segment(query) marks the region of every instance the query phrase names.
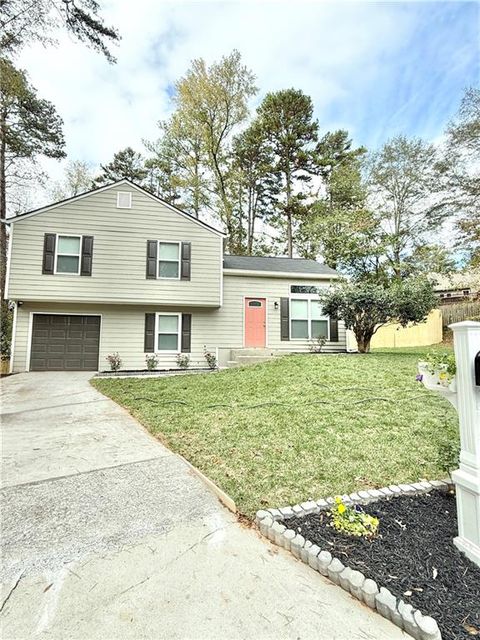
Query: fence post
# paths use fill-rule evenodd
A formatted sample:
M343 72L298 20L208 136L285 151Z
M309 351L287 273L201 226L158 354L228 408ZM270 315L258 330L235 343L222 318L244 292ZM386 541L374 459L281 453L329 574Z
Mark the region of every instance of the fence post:
M475 385L474 359L480 348L480 322L466 321L450 325L454 335L454 345L456 362L457 402L460 432L460 468L451 474L456 487L456 494L459 534L454 540L454 544L473 561L480 566L480 386Z

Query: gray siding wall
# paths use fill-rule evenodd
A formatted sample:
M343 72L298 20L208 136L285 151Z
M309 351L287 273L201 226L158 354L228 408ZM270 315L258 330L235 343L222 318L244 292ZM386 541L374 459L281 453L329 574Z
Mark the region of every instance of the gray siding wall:
M132 187L120 185L86 197L14 223L8 296L12 300L61 302L148 304L219 306L221 299L221 275L222 237L177 213ZM91 276L63 275L42 275L44 233L94 235L93 271ZM191 280L146 280L146 243L148 239L191 242ZM120 209L116 207L117 191L130 191L132 195L132 209Z
M243 347L244 321L244 297L263 297L267 299L267 346L272 349L288 352L293 351L308 352L308 341L294 341L284 342L280 340L280 310L274 310L274 303L279 302L281 297L289 297L290 284L302 284L308 281L287 278L244 277L224 276L224 305L220 308L193 308L188 305L165 306L148 304L137 305L89 304L26 302L17 310L13 371L24 371L27 367L30 317L33 312L60 313L101 314L102 318L99 364L101 370L109 368L105 358L110 353L118 351L123 361L123 369L145 369L144 338L144 325L145 313L169 311L192 313L191 366L205 366L203 355L204 344L211 351L218 349L223 360L229 359L224 350ZM326 343L324 351L344 351L346 347L346 338L343 324L339 322L339 343ZM175 366L175 355L160 354L159 368ZM317 282L308 280L309 285L325 286L325 281Z

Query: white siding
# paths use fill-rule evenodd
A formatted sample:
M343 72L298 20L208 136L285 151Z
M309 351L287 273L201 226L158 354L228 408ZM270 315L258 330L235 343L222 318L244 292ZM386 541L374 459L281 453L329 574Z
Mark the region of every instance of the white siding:
M14 229L8 295L11 300L63 302L189 305L194 306L219 306L221 299L221 271L222 237L156 201L133 187L119 185L13 223ZM93 267L91 276L53 275L42 275L44 233L92 235L94 239ZM191 281L146 279L146 244L148 239L191 242ZM132 209L117 209L117 191L132 191Z

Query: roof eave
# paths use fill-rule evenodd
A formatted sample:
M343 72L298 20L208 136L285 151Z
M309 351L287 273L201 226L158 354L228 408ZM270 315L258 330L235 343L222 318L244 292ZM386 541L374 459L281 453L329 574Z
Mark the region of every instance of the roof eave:
M240 269L224 268L223 271L224 275L239 276L271 277L276 278L302 279L317 280L332 280L341 278L340 274L334 273L300 273L289 271L272 271L256 270Z

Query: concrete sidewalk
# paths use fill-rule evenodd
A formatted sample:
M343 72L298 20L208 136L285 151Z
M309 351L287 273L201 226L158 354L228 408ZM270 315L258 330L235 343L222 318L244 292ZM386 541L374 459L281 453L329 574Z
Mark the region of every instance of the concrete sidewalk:
M93 640L160 639L294 638L332 640L394 640L408 636L315 572L240 523L216 499L180 459L146 434L128 414L92 389L85 374L22 374L1 380L4 394L2 429L4 455L8 456L2 500L3 581L0 626L2 640L19 640L34 638Z

